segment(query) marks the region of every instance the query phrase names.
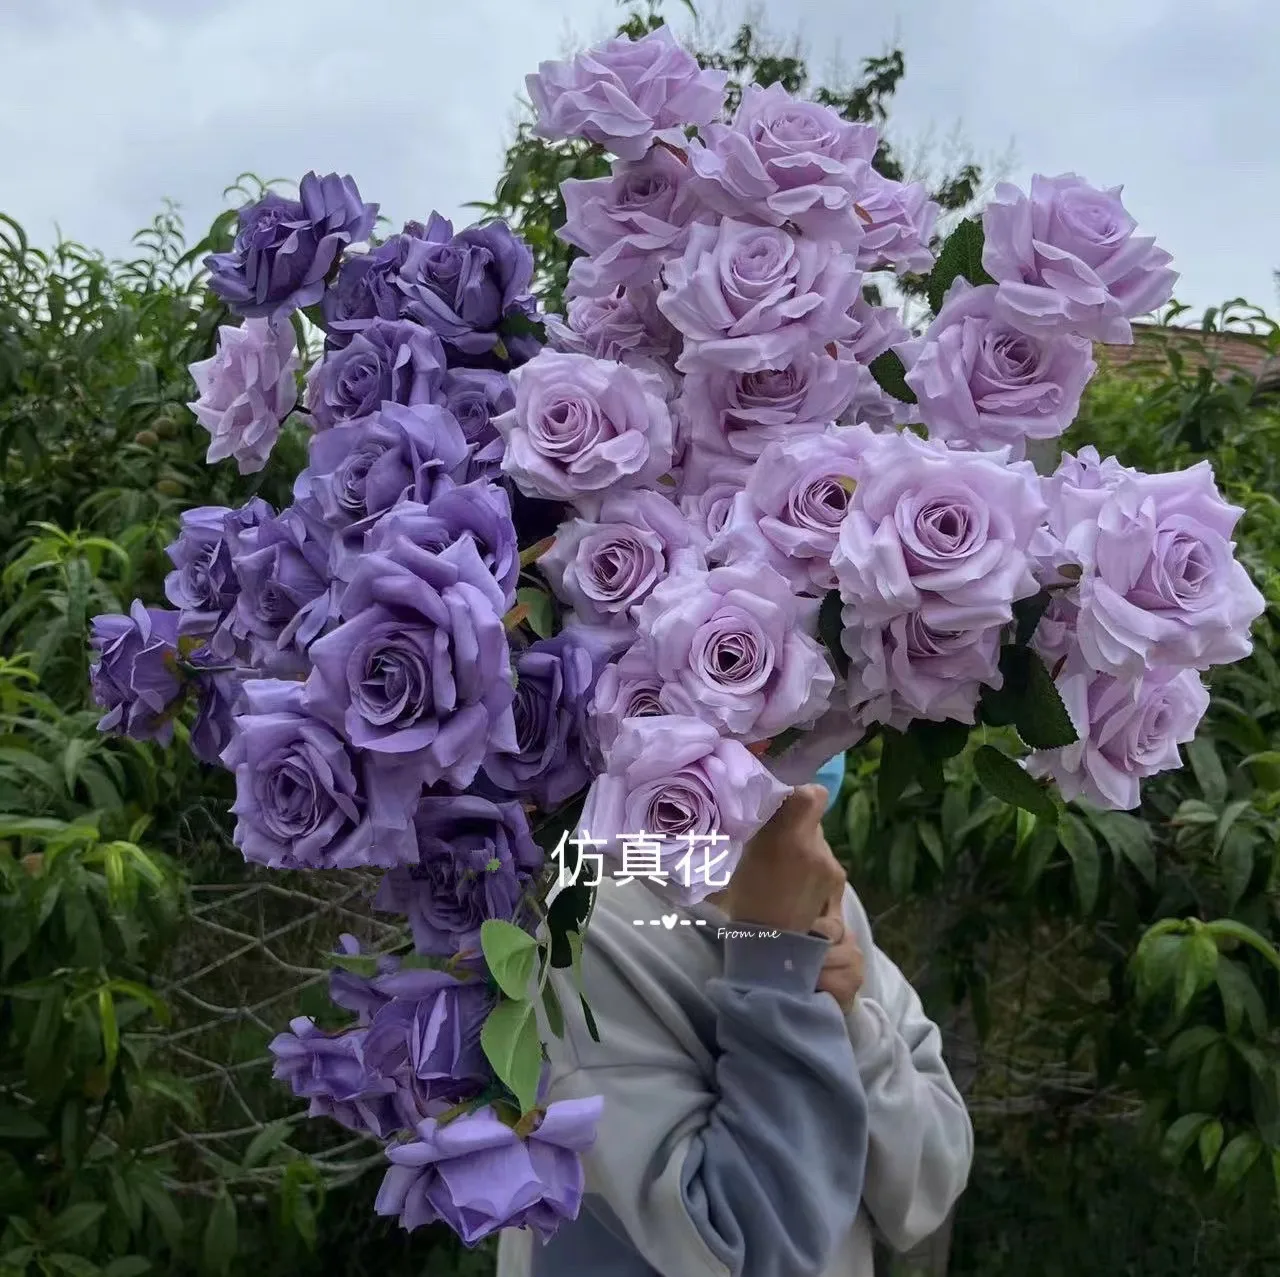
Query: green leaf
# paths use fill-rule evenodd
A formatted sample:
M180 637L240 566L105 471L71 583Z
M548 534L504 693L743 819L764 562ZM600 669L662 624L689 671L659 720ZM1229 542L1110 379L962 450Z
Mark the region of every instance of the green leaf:
M205 1229L202 1254L204 1270L215 1277L224 1277L229 1272L238 1248L236 1206L228 1191L223 1186L216 1197Z
M55 1218L51 1227L51 1237L58 1242L65 1242L80 1235L95 1225L107 1210L105 1204L98 1202L83 1202L68 1207Z
M1268 1018L1265 1003L1247 968L1230 958L1219 956L1215 977L1223 1008L1224 1019L1228 1034L1235 1037L1246 1018L1254 1034L1260 1037L1266 1034Z
M1221 1193L1227 1193L1240 1182L1256 1162L1262 1151L1261 1141L1252 1132L1244 1132L1234 1137L1226 1146L1219 1157L1215 1179L1215 1189Z
M984 245L984 233L982 223L976 219L966 219L959 224L945 242L927 281L927 294L930 307L935 315L941 310L946 294L957 277L963 277L976 286L995 282L982 265Z
M127 1256L115 1260L108 1264L102 1271L103 1277L138 1277L151 1271L152 1265L150 1261L140 1256Z
M944 761L960 754L967 745L972 730L971 725L950 720L934 721L919 719L911 723L908 734L915 740L923 757L937 761Z
M1280 791L1280 751L1263 751L1246 756L1241 762L1249 768L1255 785L1268 792Z
M1157 875L1157 868L1153 849L1151 829L1144 821L1127 813L1104 811L1082 806L1090 822L1116 856L1125 858L1149 885L1154 885Z
M880 735L882 744L877 781L877 796L881 822L888 818L899 798L915 776L920 760L917 746L912 738L891 728L885 728Z
M1017 706L1014 725L1023 741L1032 749L1047 750L1071 745L1078 740L1078 735L1051 675L1038 655L1030 652L1026 665L1026 684Z
M1230 1061L1226 1043L1221 1038L1210 1045L1201 1057L1196 1086L1197 1106L1209 1111L1219 1110L1225 1097L1230 1065Z
M1221 805L1225 800L1228 790L1227 778L1212 738L1205 736L1198 736L1185 747L1193 771L1206 801L1215 806Z
M535 1106L542 1065L542 1050L532 1004L528 1001L502 1001L497 1004L486 1019L481 1036L481 1046L496 1075L515 1097L523 1114Z
M48 1256L48 1262L61 1272L67 1273L74 1277L99 1277L101 1270L97 1265L80 1255L69 1253L54 1253Z
M1057 809L1045 789L1014 760L991 745L984 745L974 754L974 769L978 780L990 794L1010 805L1022 808L1051 823L1057 820Z
M915 875L917 852L915 827L908 823L901 823L896 828L889 855L889 886L895 896L903 897L909 894Z
M171 1198L156 1185L149 1183L141 1183L138 1187L139 1194L159 1226L171 1253L177 1254L181 1249L184 1229L182 1220Z
M1101 864L1097 843L1085 822L1073 812L1067 811L1058 826L1060 841L1072 862L1074 880L1081 912L1091 914L1097 902Z
M1206 1025L1197 1025L1181 1032L1173 1039L1166 1052L1166 1060L1169 1068L1176 1068L1191 1058L1203 1052L1210 1045L1220 1040L1221 1035L1214 1027Z
M1210 934L1200 932L1187 938L1182 945L1178 960L1177 978L1175 1000L1175 1013L1181 1017L1199 992L1215 981L1219 956L1217 948Z
M555 608L550 594L535 587L524 587L517 590L516 595L517 605L523 605L527 610L525 622L532 631L540 638L546 639L552 636L555 626Z
M844 811L844 828L847 844L847 854L851 863L857 865L862 861L868 844L872 818L870 801L866 792L859 788L850 797Z
M543 1009L546 1016L550 1032L558 1039L562 1039L564 1035L564 1021L563 1010L553 980L548 978L542 989L542 999Z
M1205 1125L1199 1133L1198 1144L1203 1169L1207 1171L1212 1167L1218 1156L1222 1146L1224 1135L1222 1123L1215 1119Z
M598 1044L602 1041L595 1018L589 1005L584 995L580 994L580 1003L588 1031L593 1041Z
M1233 911L1244 895L1251 880L1255 866L1256 835L1251 831L1237 825L1227 836L1218 859L1226 908L1228 912Z
M1052 600L1051 592L1042 589L1035 595L1021 599L1013 604L1013 610L1015 626L1014 635L1014 646L1020 649L1027 649L1038 628L1039 623Z
M1202 1113L1190 1113L1183 1115L1173 1122L1166 1133L1162 1147L1162 1154L1173 1166L1180 1164L1201 1130L1211 1120L1210 1115Z
M268 1124L252 1138L246 1150L241 1164L246 1169L255 1167L261 1164L286 1142L293 1129L292 1123L284 1120L278 1120Z
M105 987L98 989L98 1016L103 1046L105 1071L108 1077L114 1072L120 1049L120 1038L114 999L110 988Z
M481 948L490 973L504 994L515 1002L529 998L529 988L537 961L538 945L535 937L511 923L500 919L488 919L482 925L480 931Z
M831 590L824 596L820 605L818 620L818 636L830 655L837 672L842 679L847 675L850 665L850 659L842 645L843 622L842 618L843 602L838 590Z
M47 1139L49 1134L45 1126L32 1115L9 1104L0 1104L0 1139Z
M575 883L561 888L553 898L548 909L547 922L550 939L550 960L553 967L558 969L570 966L573 960L573 954L566 937L569 932L581 932L592 910L595 887L581 883Z
M872 361L868 366L870 372L881 389L897 400L910 404L916 404L919 400L906 381L906 369L900 356L894 350L887 350Z
M916 826L919 839L939 869L943 869L945 864L944 848L936 826L928 821L919 821Z

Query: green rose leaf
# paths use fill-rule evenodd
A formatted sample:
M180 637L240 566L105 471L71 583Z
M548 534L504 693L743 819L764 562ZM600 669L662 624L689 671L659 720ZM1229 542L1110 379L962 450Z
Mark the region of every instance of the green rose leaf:
M519 1001L527 998L537 959L538 943L532 935L509 922L491 918L483 923L480 930L481 947L489 972L504 994L512 1000Z
M1057 809L1046 790L1013 759L991 745L983 745L974 756L975 772L979 781L990 794L1010 805L1024 809L1052 824L1057 818Z
M868 366L873 377L877 383L886 393L902 402L913 404L918 402L917 397L905 381L906 369L900 356L894 350L888 350L872 361Z
M935 315L941 310L947 292L957 277L963 277L976 286L995 282L982 265L985 238L982 223L976 219L966 219L959 224L945 242L927 282L927 293L929 304Z
M495 1074L516 1098L523 1113L534 1107L542 1066L542 1046L539 1036L532 1001L500 1001L490 1013L481 1032L481 1046Z

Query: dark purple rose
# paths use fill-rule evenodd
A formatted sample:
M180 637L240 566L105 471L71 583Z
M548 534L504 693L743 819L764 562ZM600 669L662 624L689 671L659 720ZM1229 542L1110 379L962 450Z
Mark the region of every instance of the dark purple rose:
M190 733L190 747L196 758L207 765L217 765L231 738L234 725L234 714L240 695L241 679L211 647L204 646L192 653L187 662L195 668L208 667L205 672L195 673L194 681L197 697L197 714Z
M385 402L376 414L315 434L310 443L310 467L300 475L294 490L297 497L313 495L329 526L350 532L356 543L376 518L403 500L427 501L437 480L443 476L458 477L467 460L469 450L458 423L446 409L432 403L407 406Z
M494 802L474 794L424 797L415 816L419 854L418 863L386 873L375 899L375 908L408 915L418 953L444 955L479 949L479 930L485 919L513 920L531 877L542 867L543 853L532 838L525 813L518 802Z
M531 250L502 221L471 227L455 234L451 221L433 213L423 236L409 243L401 276L406 300L400 313L430 328L467 363L493 358L502 319L513 312L531 319L536 315L536 304L530 291L534 268ZM536 351L536 343L508 338L504 341L512 362L522 362Z
M339 937L336 962L330 979L329 998L337 1006L357 1016L359 1025L366 1028L371 1024L374 1015L391 1000L390 995L379 991L374 985L377 977L393 973L400 969L400 959L393 955L363 952L360 942L351 934L344 934ZM342 967L341 958L358 958L362 967L372 958L374 974L368 975Z
M442 402L445 352L435 333L411 321L375 319L353 336L347 345L327 352L322 360L315 364L308 378L307 407L318 429L328 428L350 419L364 417L376 412L384 401L407 405Z
M287 1082L296 1096L310 1099L309 1116L328 1116L347 1129L386 1140L402 1125L395 1103L396 1082L372 1069L366 1061L365 1046L368 1030L358 1029L329 1034L317 1027L310 1017L297 1017L290 1022L290 1032L278 1035L268 1046L275 1059L272 1077Z
M502 591L506 610L513 606L520 567L515 525L512 521L510 500L505 490L484 480L456 486L450 479L441 480L427 506L410 500L397 505L376 523L366 537L365 549L370 552L386 548L401 536L420 548L437 554L463 536L471 538L482 560Z
M408 222L401 232L365 253L349 254L344 257L336 279L324 296L323 311L328 347L332 349L346 344L354 334L376 319L395 320L403 317L405 293L402 283L402 272L411 244L425 236L426 228L419 223Z
M412 818L422 787L422 777L411 769L387 767L376 755L356 755L339 735L305 709L301 682L258 678L243 683L244 710L235 719L232 740L221 761L235 773L237 795L231 811L238 817L233 840L248 861L280 869L388 867L411 862L417 857Z
M181 695L183 686L178 666L178 613L166 609L148 608L135 599L128 615L106 614L93 617L90 643L98 657L89 670L94 701L107 712L97 724L100 731L121 734L137 740L155 740L167 745L174 735L171 708Z
M307 646L321 633L333 614L332 586L328 566L333 533L323 522L315 502L303 500L262 523L251 534L240 539L241 547L233 562L241 588L230 624L236 637L249 640L252 664L268 674L300 673L300 659Z
M608 658L608 646L593 635L569 629L549 639L538 640L518 656L515 663L517 678L514 709L515 748L494 753L484 764L485 777L500 790L532 801L547 810L558 806L590 782L590 741L587 729L587 712L598 676Z
M208 638L213 651L220 657L229 657L234 651L234 639L225 625L238 597L240 586L232 561L240 543L241 534L274 517L270 504L256 497L237 511L219 505L193 508L182 513L178 539L165 550L175 568L165 578L165 597L180 613L179 634Z
M465 476L468 481L500 478L504 446L501 435L492 423L492 418L514 407L514 392L507 374L487 369L462 369L449 370L444 381L444 403L457 420L471 449Z
M505 597L469 537L456 541L437 554L420 548L400 534L379 551L362 555L340 603L343 623L310 647L313 670L306 684L306 703L312 712L341 731L354 747L388 763L406 765L424 785L443 781L462 789L471 784L483 759L491 750L515 750L509 656L503 620Z
M238 232L231 252L211 255L203 262L210 272L209 288L236 312L247 317L276 316L314 304L322 299L326 279L347 245L367 239L373 227L379 206L363 203L353 180L333 173L320 178L311 171L301 180L298 200L287 199L273 192L240 211Z
M461 980L441 970L415 968L376 978L373 986L393 999L375 1013L365 1044L366 1057L377 1072L384 1075L404 1073L418 1084L414 1089L424 1102L439 1100L452 1103L476 1094L493 1076L480 1044L480 1033L495 998L486 980Z

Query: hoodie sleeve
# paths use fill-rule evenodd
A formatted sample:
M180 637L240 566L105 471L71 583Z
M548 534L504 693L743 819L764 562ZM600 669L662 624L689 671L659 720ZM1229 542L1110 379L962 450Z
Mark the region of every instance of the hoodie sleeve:
M661 1277L783 1277L822 1273L853 1225L862 1193L867 1134L865 1100L844 1018L833 999L814 990L828 944L820 938L783 933L775 938L726 938L724 973L704 989L714 1021L714 1051L675 1039L653 998L629 987L628 975L597 952L587 994L599 1025L601 1044L577 1040L575 1065L552 1085L555 1098L603 1094L606 1104L596 1143L586 1158L586 1193L597 1196L643 1260Z
M941 1227L966 1185L973 1157L973 1132L968 1112L943 1059L941 1033L925 1014L918 995L896 965L870 941L870 927L851 891L846 899L846 919L864 943L866 969L864 987L848 1017L848 1030L867 1102L869 1137L863 1202L883 1238L898 1252L907 1252Z

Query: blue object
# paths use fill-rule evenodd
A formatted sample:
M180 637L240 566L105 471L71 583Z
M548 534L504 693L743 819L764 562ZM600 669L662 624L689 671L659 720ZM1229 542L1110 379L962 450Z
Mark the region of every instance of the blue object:
M821 784L828 792L826 811L830 811L837 801L845 774L846 766L845 754L843 752L830 759L819 768L814 783Z

